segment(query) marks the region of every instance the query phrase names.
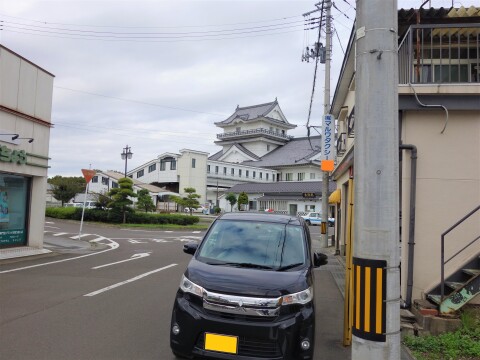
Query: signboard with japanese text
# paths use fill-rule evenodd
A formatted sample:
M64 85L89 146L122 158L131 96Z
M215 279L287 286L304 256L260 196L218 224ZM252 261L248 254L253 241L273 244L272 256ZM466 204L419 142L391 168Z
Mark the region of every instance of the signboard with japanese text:
M321 167L322 171L332 171L334 163L335 157L335 120L331 114L326 114L323 118L322 136L321 143L321 156L320 158L322 162Z

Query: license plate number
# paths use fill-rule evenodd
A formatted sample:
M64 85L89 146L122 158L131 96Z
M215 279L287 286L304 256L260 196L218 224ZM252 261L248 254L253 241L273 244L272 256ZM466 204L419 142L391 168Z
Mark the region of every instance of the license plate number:
M222 335L210 333L205 333L205 350L207 350L228 353L237 354L238 337L234 336Z

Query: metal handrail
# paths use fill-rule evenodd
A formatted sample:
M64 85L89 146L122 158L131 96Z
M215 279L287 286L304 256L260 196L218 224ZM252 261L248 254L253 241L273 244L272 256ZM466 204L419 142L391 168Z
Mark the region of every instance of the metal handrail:
M480 205L479 205L458 221L448 229L441 235L441 301L443 302L444 298L445 276L445 264L451 260L464 250L475 242L480 239L480 235L472 241L462 249L452 256L445 262L445 254L444 250L445 236L457 227L471 216L480 209Z

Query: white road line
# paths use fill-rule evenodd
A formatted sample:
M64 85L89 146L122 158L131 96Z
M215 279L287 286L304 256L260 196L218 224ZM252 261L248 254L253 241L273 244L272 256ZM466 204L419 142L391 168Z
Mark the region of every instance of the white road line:
M112 240L108 239L111 243L107 245L111 247L108 249L93 253L79 256L77 257L64 259L51 262L38 264L29 266L2 271L0 271L0 274L18 271L37 267L59 263L67 261L75 260L86 257L100 254L109 251L119 248L119 244Z
M47 221L44 223L49 224L54 224L54 222L49 222Z
M201 233L201 231L192 231L192 233L196 234L197 233Z
M110 290L115 288L126 284L143 278L150 275L161 271L177 265L178 264L170 264L170 265L151 271L140 275L130 279L112 285L104 288L84 295L84 296L88 296L91 297Z
M43 227L48 228L60 229L58 228L60 227L46 225Z
M138 259L149 256L151 254L149 253L139 253L131 256L131 258L124 260L119 261L112 263L102 265L91 268L93 269L97 269L113 265L121 263Z
M54 236L59 236L68 234L69 233L61 232L60 233L56 233L52 235Z
M108 239L102 236L99 236L98 238L91 240L88 241L91 242L98 242L106 239Z
M127 241L133 244L147 243L147 242L135 240L136 239L131 239Z
M75 239L73 240L77 239L87 236L91 235L92 234L80 234L82 235L78 235L70 237L70 239Z

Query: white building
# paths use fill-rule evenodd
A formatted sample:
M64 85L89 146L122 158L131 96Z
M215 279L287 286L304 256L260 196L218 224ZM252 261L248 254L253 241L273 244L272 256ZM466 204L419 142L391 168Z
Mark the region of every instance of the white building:
M54 75L41 68L0 44L0 206L0 259L44 253L50 251L43 249L43 232L44 228L49 144L50 134L53 85Z

